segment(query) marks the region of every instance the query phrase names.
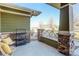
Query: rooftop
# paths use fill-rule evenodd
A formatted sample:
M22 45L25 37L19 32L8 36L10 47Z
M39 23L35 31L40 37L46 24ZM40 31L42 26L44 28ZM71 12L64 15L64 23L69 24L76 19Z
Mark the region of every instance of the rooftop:
M38 11L32 9L26 8L19 6L15 5L17 4L11 3L0 3L0 8L1 6L0 12L2 8L2 7L7 8L8 8L21 11L31 13L33 15L31 16L36 16L40 14L42 12Z

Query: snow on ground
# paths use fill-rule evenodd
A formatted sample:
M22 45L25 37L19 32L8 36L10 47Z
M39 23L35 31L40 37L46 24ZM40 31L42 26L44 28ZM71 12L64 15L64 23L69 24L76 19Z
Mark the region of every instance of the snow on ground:
M59 53L56 49L45 44L41 42L37 41L31 41L31 42L27 44L22 46L18 46L15 51L14 50L13 56L65 56L63 54Z
M72 55L75 56L79 56L79 48L77 48L73 53Z
M74 40L75 48L77 49L74 50L72 55L75 56L79 56L79 40L74 39L76 40Z
M30 40L33 41L37 40L37 33L33 33L33 35L31 35Z
M79 40L74 39L75 46L79 46Z

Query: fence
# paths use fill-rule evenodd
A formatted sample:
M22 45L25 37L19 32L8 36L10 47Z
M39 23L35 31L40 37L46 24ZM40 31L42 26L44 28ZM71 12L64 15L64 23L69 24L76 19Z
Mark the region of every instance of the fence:
M58 37L57 33L55 33L51 31L42 29L38 29L38 40L47 44L53 47L58 48Z

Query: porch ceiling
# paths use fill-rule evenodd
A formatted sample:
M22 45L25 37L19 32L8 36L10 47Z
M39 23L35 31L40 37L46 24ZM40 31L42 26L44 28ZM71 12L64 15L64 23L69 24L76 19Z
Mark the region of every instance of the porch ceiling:
M49 5L58 9L60 9L60 4L62 3L46 3ZM77 3L75 3L68 3L72 5L75 4Z
M58 9L60 9L60 3L46 3L49 5L54 7Z

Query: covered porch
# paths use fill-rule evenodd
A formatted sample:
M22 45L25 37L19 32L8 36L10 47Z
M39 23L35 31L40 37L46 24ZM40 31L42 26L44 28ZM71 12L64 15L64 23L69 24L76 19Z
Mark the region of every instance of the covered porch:
M18 47L15 47L15 49L14 52L11 54L12 56L65 56L65 55L68 55L69 56L69 55L74 55L72 53L73 52L73 46L70 45L73 45L72 32L74 30L72 29L72 21L73 19L72 19L73 14L72 14L72 6L73 4L69 4L69 3L60 3L60 4L57 4L57 3L51 3L47 5L53 6L52 7L54 7L60 10L60 25L59 25L59 31L57 35L59 36L56 38L55 39L58 39L58 41L52 39L52 40L49 40L48 38L42 37L42 30L40 30L38 29L38 34L36 40L32 41L30 40L28 44L25 44L26 45L18 46ZM30 16L29 17L31 17L32 15L37 16L38 14L35 14L38 13L38 11L32 11L30 12ZM29 29L27 28L28 27L31 25L29 24L29 26L28 25L27 23L24 24L24 28L28 29L29 32L30 34L30 28ZM2 32L3 31L4 32L5 31L5 32L8 32L6 31L7 28L4 31L2 30L2 28L1 28L2 26L0 27ZM21 14L22 16L28 16L24 14ZM15 31L11 29L7 31ZM19 25L21 24L18 25L17 28L18 28L18 26L19 26L19 28L21 27ZM27 24L27 27L25 26L25 24ZM23 11L21 13L25 13ZM32 39L34 39L33 37ZM36 13L33 12L36 12ZM16 28L13 28L16 29ZM14 32L14 33L16 33ZM29 38L29 39L31 39ZM28 11L29 11L29 10ZM3 12L3 11L2 12ZM21 19L21 18L20 18ZM18 22L17 22L18 23ZM30 23L30 22L29 22ZM5 25L6 26L6 25ZM23 27L23 26L22 26ZM30 36L29 36L30 37ZM71 43L71 44L70 44Z

